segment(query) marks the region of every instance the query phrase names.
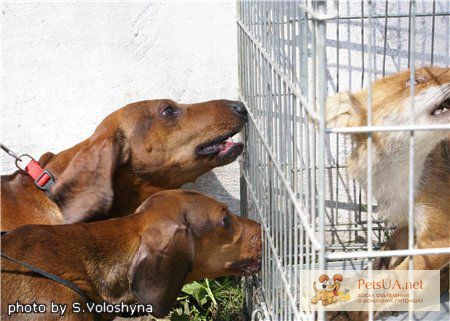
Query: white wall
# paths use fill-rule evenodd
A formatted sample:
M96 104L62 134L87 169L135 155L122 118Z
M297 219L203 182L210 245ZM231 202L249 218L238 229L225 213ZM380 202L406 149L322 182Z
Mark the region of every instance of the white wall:
M118 3L51 3L3 4L2 18L3 22L3 77L2 142L19 152L25 152L38 157L46 151L58 152L73 145L90 135L97 125L105 116L127 103L146 99L171 98L180 102L195 102L217 98L237 99L237 53L236 44L235 1L224 2ZM217 170L199 179L197 186L204 191L211 191L229 204L236 211L238 207L238 163ZM2 153L2 173L8 173L14 170L13 160Z

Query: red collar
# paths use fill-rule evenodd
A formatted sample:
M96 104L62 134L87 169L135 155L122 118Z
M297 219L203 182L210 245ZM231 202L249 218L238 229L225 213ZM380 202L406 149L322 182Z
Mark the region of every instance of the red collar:
M52 174L49 170L45 170L40 166L38 162L31 158L30 162L26 165L25 169L24 169L28 174L34 181L35 184L38 188L47 192L49 192L49 191L51 187L55 182L54 176Z
M52 174L49 170L44 170L34 158L27 154L19 155L4 145L0 143L1 149L5 151L9 155L15 158L15 164L17 168L24 171L33 179L35 184L39 189L43 190L48 193L51 187L55 182L54 176ZM30 160L26 166L23 169L20 164L24 164L24 158L28 157Z

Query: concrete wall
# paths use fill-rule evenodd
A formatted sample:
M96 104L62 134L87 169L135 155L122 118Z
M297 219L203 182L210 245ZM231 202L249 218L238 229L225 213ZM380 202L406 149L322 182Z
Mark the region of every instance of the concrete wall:
M90 135L101 120L111 112L128 103L145 99L170 98L180 102L195 102L218 98L237 99L237 59L235 13L235 1L224 2L120 3L51 3L3 4L2 16L3 24L3 71L2 142L19 152L25 152L38 157L46 151L58 152L73 145ZM210 193L227 202L234 211L238 210L239 202L238 162L225 167L220 168L200 178L196 184L190 186ZM10 173L15 169L11 158L2 153L2 173Z

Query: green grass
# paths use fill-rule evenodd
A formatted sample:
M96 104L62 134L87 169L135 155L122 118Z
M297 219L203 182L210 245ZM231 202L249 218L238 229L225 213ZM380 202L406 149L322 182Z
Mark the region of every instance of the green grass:
M184 295L178 298L177 303L170 315L170 321L207 321L211 320L218 321L241 321L245 320L243 309L243 291L239 278L229 277L225 277L215 280L210 280L206 279L188 284L184 286L182 292Z

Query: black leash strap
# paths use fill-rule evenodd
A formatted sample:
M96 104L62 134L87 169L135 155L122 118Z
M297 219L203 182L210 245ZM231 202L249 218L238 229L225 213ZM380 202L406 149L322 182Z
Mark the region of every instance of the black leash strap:
M54 281L62 284L67 287L71 289L78 294L84 299L88 302L91 302L87 296L81 291L81 289L74 284L51 273L49 273L38 268L27 263L13 258L3 253L1 253L1 257L2 257L19 265L23 266L32 271L44 277Z
M73 283L51 273L47 272L25 262L18 260L7 255L1 252L1 257L6 259L12 262L22 266L46 278L59 283L69 288L75 292L83 298L87 302L94 302L89 299L81 289ZM94 321L100 320L100 315L94 311ZM1 235L3 235L7 232L3 231L2 230Z
M10 149L6 146L4 144L0 143L0 148L6 152L6 153L14 158L15 158L16 162L18 160L20 161L21 159L19 155Z

